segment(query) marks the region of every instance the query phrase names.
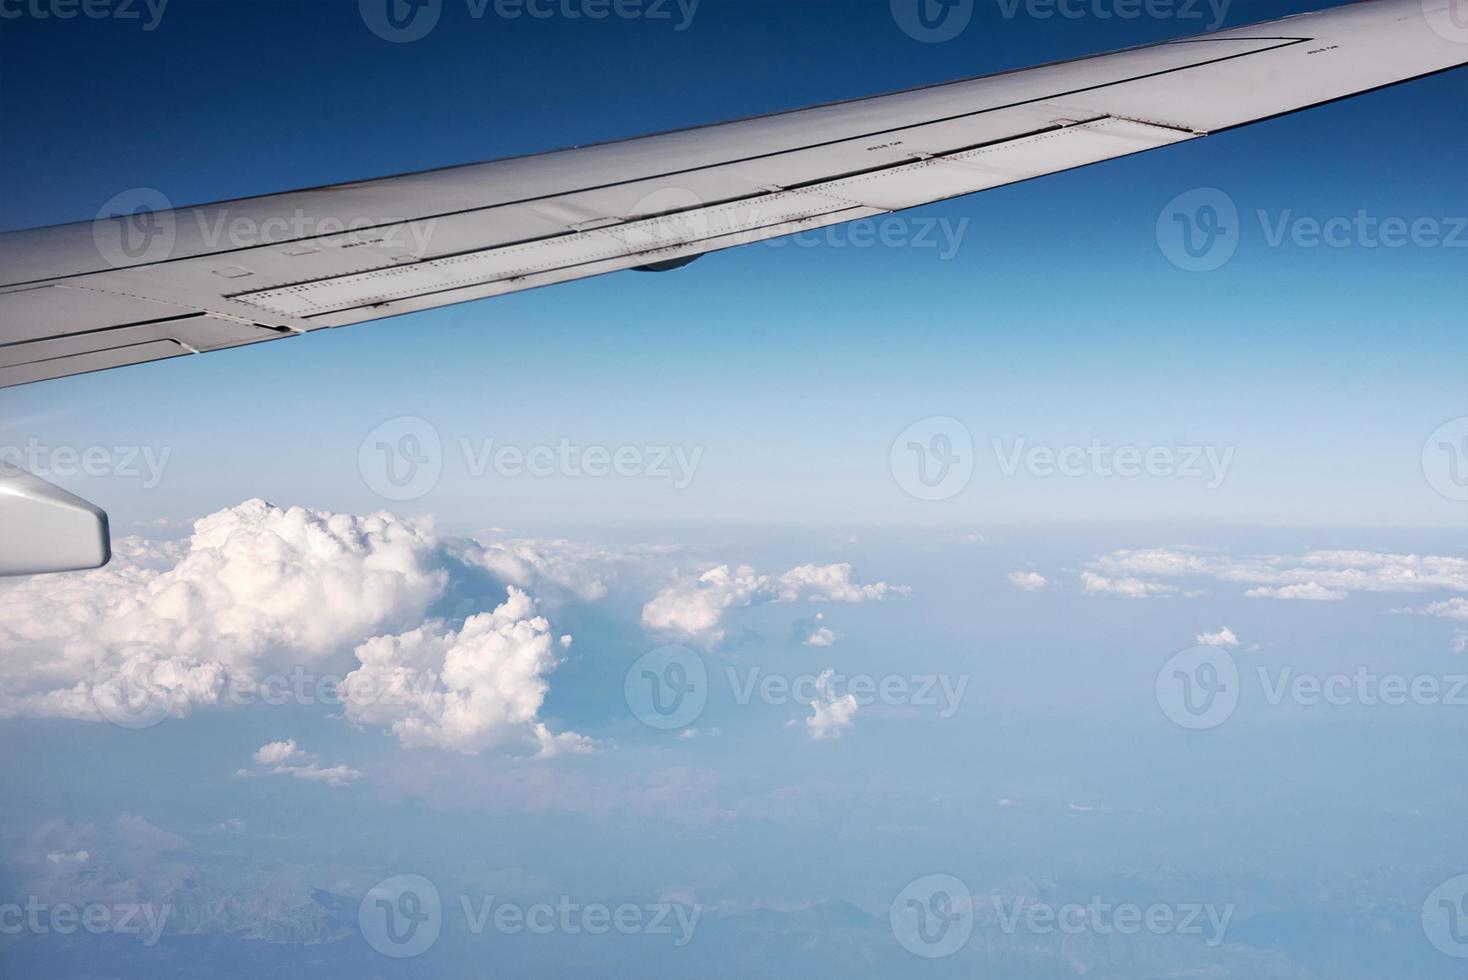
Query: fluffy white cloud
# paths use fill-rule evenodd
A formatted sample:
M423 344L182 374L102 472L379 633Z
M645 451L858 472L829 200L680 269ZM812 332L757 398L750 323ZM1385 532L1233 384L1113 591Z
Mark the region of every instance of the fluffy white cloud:
M290 776L308 781L321 782L333 787L346 786L360 777L361 773L354 768L341 764L328 767L321 766L317 757L301 749L293 739L268 743L257 750L252 757L257 772ZM239 770L239 775L253 774L248 770Z
M805 722L810 737L815 740L828 740L837 739L854 725L854 718L859 708L856 698L850 693L837 697L833 682L834 669L828 668L818 676L816 697L808 703L814 713Z
M1263 586L1245 590L1245 596L1251 598L1269 598L1283 600L1314 601L1342 601L1349 597L1346 592L1327 588L1314 581L1299 584L1276 587Z
M1148 582L1132 577L1112 578L1089 571L1084 571L1081 576L1081 580L1084 592L1092 594L1110 594L1130 598L1140 598L1151 596L1172 594L1179 591L1174 587L1158 583Z
M384 514L356 516L274 506L256 499L202 518L186 542L154 543L125 539L112 565L87 574L25 578L0 589L0 646L8 654L0 663L0 715L31 714L97 719L121 688L108 679L127 678L130 698L162 699L172 714L186 714L194 704L214 702L231 678L249 678L278 667L315 664L380 631L419 622L446 581L432 528Z
M1238 646L1239 642L1233 631L1228 626L1223 626L1218 631L1210 633L1206 632L1196 635L1195 642L1199 645L1211 646L1223 648L1233 648Z
M1047 579L1041 574L1031 571L1017 571L1009 573L1008 578L1015 587L1025 591L1035 592L1044 590L1048 584Z
M840 634L824 624L824 613L817 613L813 619L797 621L794 626L794 638L800 641L803 645L818 648L823 648L831 646L840 639Z
M457 631L434 622L401 634L375 637L355 648L361 666L344 679L343 688L347 716L358 723L387 725L406 747L434 746L472 753L516 742L534 742L542 755L590 750L591 741L574 733L553 734L537 717L548 690L547 676L559 663L549 622L536 614L534 602L527 593L511 586L507 600L491 612L469 617Z
M718 565L694 579L681 578L657 593L642 609L642 622L647 628L684 639L718 643L723 637L721 621L727 609L769 602L824 601L855 603L889 598L909 594L908 588L881 582L864 585L853 582L851 564L840 563L822 566L801 565L780 575L759 574L750 566Z
M802 640L804 645L813 647L822 648L831 646L839 639L839 635L830 628L823 626L818 626Z

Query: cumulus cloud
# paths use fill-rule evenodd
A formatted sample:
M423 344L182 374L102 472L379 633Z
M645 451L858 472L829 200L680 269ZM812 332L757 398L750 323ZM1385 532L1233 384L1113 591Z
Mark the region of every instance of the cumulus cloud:
M1276 587L1263 586L1245 590L1245 596L1251 598L1269 598L1283 600L1316 601L1342 601L1349 597L1346 592L1327 588L1314 581L1299 584Z
M824 624L824 613L817 613L813 619L797 621L794 627L794 638L806 646L821 648L832 646L840 637L839 633Z
M458 630L434 622L403 633L373 638L355 648L360 667L345 678L343 688L347 717L361 724L387 726L406 747L433 746L471 753L518 742L534 742L541 756L590 750L590 740L571 732L554 734L538 718L548 688L547 675L558 666L557 649L548 621L536 613L534 600L524 591L510 586L507 600L491 612L469 617Z
M837 697L833 682L834 669L828 668L817 677L816 697L808 703L814 713L805 722L810 737L815 740L830 740L837 739L854 725L854 719L859 707L857 700L851 693Z
M1235 648L1240 644L1233 631L1228 626L1223 626L1218 631L1210 633L1206 632L1196 635L1195 642L1199 645L1211 646L1223 648Z
M253 754L252 759L256 767L254 772L289 776L313 782L322 782L331 787L343 787L360 778L361 773L352 767L340 764L328 767L321 766L317 757L301 749L293 738L264 744ZM251 770L239 770L238 775L251 775Z
M770 602L821 601L856 603L885 599L909 594L908 588L881 582L863 585L853 581L851 564L841 563L822 566L801 565L780 575L759 574L750 566L719 565L692 579L681 577L655 595L642 609L642 623L649 629L684 639L716 643L723 639L722 618L728 609Z
M836 632L825 626L818 626L802 640L803 645L821 648L832 646L840 636Z
M1084 571L1081 576L1083 590L1090 594L1110 594L1130 598L1141 598L1152 596L1173 594L1178 591L1175 587L1146 581L1133 577L1112 578L1089 571Z
M1047 579L1041 574L1031 571L1016 571L1009 573L1008 578L1015 587L1025 591L1035 592L1044 590L1048 584Z
M34 714L89 719L101 718L120 686L104 683L110 678L126 677L132 696L165 701L171 714L185 715L194 704L215 702L231 678L249 678L278 667L315 664L378 632L420 622L446 580L432 528L384 514L357 516L275 506L253 499L198 520L188 541L160 543L124 539L112 565L87 574L28 578L0 589L0 646L7 654L0 666L0 715Z

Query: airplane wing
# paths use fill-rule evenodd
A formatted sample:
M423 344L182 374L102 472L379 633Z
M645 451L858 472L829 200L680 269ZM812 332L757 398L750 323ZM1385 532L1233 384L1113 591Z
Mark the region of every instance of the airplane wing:
M275 339L631 268L665 270L731 246L909 208L1180 142L1468 64L1468 0L1367 0L1331 10L1045 66L717 125L524 157L178 209L143 192L125 196L100 220L0 235L0 388ZM0 507L0 542L11 549L11 566L80 567L106 557L96 544L96 515L54 498L35 505L78 522L78 552L37 560L15 553L12 528L27 522L21 504L37 495L0 476L0 499L10 487L9 507Z
M187 208L151 210L145 192L118 203L118 217L0 235L0 387L270 340L631 268L670 269L703 253L798 231L878 215L1177 143L1468 63L1468 0L1371 0L1334 9L1105 55L752 119L557 152Z

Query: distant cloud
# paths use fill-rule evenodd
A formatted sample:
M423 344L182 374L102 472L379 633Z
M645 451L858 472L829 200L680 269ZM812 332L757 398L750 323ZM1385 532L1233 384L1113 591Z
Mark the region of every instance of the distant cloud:
M818 648L830 647L840 638L840 634L824 624L824 613L817 613L813 619L797 621L794 627L795 638L799 640L803 645Z
M751 566L718 565L693 579L682 577L660 591L643 607L641 619L644 626L653 631L669 634L684 640L717 643L723 639L722 618L728 609L772 602L821 601L855 603L879 600L907 595L910 589L885 583L859 584L852 579L852 565L841 563L821 566L801 565L779 575L758 574Z
M1223 648L1238 648L1239 642L1233 631L1228 626L1223 626L1218 631L1210 633L1205 632L1196 636L1195 642L1200 645L1211 646Z
M825 626L820 626L815 629L803 640L803 645L821 648L832 646L839 637L836 632Z
M835 692L833 681L834 670L829 667L818 676L816 697L808 703L814 714L804 722L812 740L836 740L854 725L854 718L859 708L856 698L850 693L838 697Z
M360 778L361 774L358 770L345 765L326 767L321 766L317 757L301 749L293 738L264 744L251 756L256 768L253 772L292 776L299 779L324 783L329 786L338 787L346 786ZM251 770L241 770L238 775L251 775Z
M1021 590L1034 592L1044 590L1048 584L1048 580L1041 574L1031 571L1015 571L1008 574L1008 578L1013 585Z
M1348 594L1343 591L1329 589L1313 581L1300 584L1276 587L1268 587L1262 586L1244 591L1245 596L1251 598L1269 598L1281 600L1318 601L1341 601L1348 598Z
M1456 597L1447 600L1430 604L1420 610L1422 614L1457 620L1468 620L1468 598L1462 597Z
M1456 630L1453 637L1453 650L1457 653L1468 653L1468 630Z
M1296 555L1268 555L1239 558L1185 549L1117 550L1089 562L1089 574L1123 580L1145 578L1202 578L1247 586L1245 596L1286 600L1339 601L1356 592L1403 593L1435 591L1468 592L1468 558L1349 550L1315 550ZM1468 604L1468 598L1435 604L1433 615L1454 616L1459 603Z
M1130 598L1142 598L1150 596L1169 595L1179 591L1174 587L1158 583L1148 582L1132 577L1112 578L1088 571L1081 574L1082 589L1088 594L1110 594Z

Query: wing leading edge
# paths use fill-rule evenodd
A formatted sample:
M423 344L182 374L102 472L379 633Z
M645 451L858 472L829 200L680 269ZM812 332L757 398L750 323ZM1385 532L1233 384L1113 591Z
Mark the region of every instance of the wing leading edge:
M1468 0L1367 0L1331 10L1053 65L713 126L513 159L181 209L155 208L145 192L119 202L120 217L0 235L0 387L274 339L631 268L670 268L714 250L925 204L1169 145L1467 64L1468 45L1439 29L1437 21L1456 16L1468 23Z

